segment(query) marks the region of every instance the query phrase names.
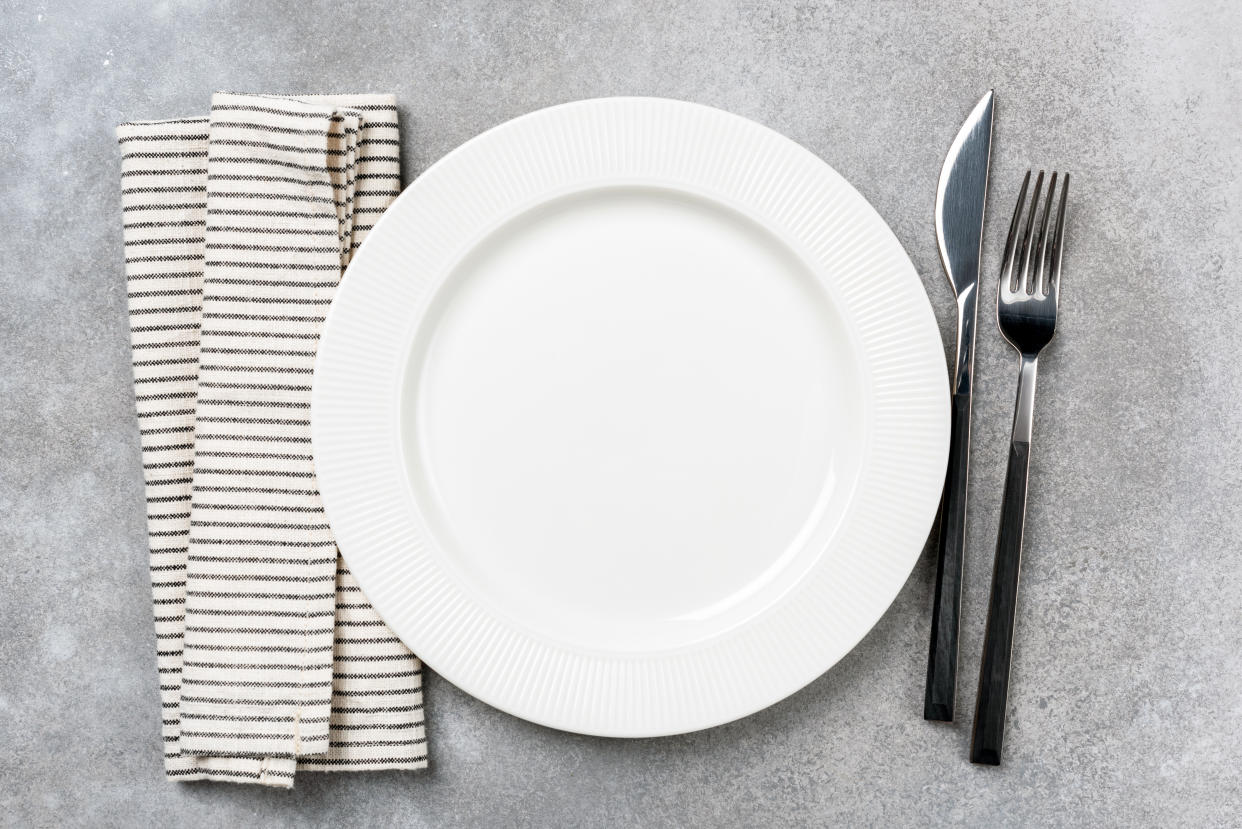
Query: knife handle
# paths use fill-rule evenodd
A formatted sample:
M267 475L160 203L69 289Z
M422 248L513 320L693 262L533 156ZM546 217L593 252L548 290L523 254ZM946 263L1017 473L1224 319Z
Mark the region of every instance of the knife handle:
M941 507L936 580L925 693L924 716L926 720L951 722L954 716L959 627L965 539L965 525L969 455L971 398L970 392L959 392L953 394L951 412L951 438L946 479Z

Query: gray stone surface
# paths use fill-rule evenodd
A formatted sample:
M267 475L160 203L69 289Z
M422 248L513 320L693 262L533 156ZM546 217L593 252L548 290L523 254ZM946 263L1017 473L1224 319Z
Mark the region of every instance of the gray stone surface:
M1242 371L1237 360L1242 209L1239 147L1242 15L1234 2L954 3L790 3L771 0L673 5L660 0L380 2L2 2L0 17L0 451L0 823L17 826L242 825L575 826L792 825L1238 825L1242 785L1242 554L1239 550ZM989 84L998 90L991 209L985 251L990 293L1009 206L1028 164L1074 171L1062 323L1042 375L1006 766L973 768L965 757L1014 381L1014 359L986 315L980 336L961 708L965 723L932 726L919 718L932 565L926 555L892 608L854 653L799 694L745 721L684 737L626 742L566 735L507 717L432 677L428 693L433 769L425 774L301 776L293 792L163 780L139 455L129 371L114 123L204 113L211 91L395 91L404 109L404 157L411 175L484 128L541 106L594 95L653 94L708 103L757 119L816 151L870 198L912 255L949 336L952 302L935 253L931 220L935 177L957 124Z

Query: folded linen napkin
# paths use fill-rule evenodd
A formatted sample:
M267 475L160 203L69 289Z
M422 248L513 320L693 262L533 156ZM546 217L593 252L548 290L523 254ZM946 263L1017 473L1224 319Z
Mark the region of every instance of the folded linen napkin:
M291 787L296 770L413 769L427 765L421 690L421 664L380 621L338 555L316 488L309 439L309 393L316 343L338 280L352 253L400 188L395 100L389 96L271 96L216 94L209 117L120 125L125 245L136 400L143 447L167 774L175 779L222 779Z

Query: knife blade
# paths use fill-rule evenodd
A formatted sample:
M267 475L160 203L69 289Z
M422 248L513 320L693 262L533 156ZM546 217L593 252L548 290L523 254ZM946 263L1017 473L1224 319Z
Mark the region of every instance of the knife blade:
M958 318L956 355L952 380L951 439L948 464L941 506L936 579L923 718L938 721L953 721L954 713L962 577L965 548L965 526L969 456L971 402L980 258L993 125L994 91L988 89L962 125L947 154L938 183L935 213L935 228L943 267L957 297Z

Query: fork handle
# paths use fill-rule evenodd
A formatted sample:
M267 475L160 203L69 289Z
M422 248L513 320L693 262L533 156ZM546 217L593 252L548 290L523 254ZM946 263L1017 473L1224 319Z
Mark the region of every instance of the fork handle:
M958 391L952 396L951 419L951 437L946 480L940 515L940 530L937 545L937 570L925 691L924 719L934 721L953 721L954 715L959 626L963 570L970 430L971 395L969 391Z
M1010 445L997 542L971 741L970 762L999 766L1004 734L1026 506L1036 368L1035 360L1024 357L1020 376L1013 437Z

